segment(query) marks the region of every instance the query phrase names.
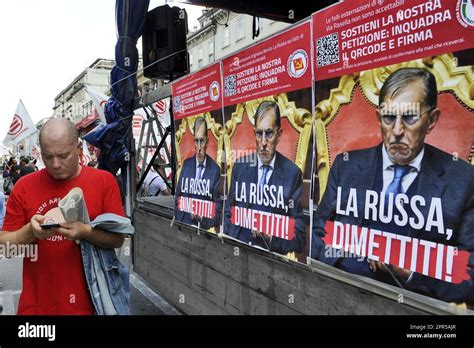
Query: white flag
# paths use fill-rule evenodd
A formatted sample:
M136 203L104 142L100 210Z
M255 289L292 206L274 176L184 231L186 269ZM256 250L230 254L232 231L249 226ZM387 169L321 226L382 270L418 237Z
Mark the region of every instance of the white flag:
M40 147L37 144L33 143L32 146L31 151L31 155L36 162L36 166L37 166L39 170L40 170L46 167L45 166L42 160Z
M90 161L92 161L92 158L90 153L88 149L87 142L83 140L82 143L82 149L80 157L80 164L86 166L87 166Z
M41 158L41 152L39 146L37 146L34 142L31 147L31 155L34 159L38 159L37 160Z
M37 132L37 128L31 119L26 109L21 100L20 100L18 104L17 108L10 126L6 136L2 143L5 145L13 145L17 144L28 137Z
M100 117L101 123L102 121L105 125L106 124L106 120L104 111L105 105L109 97L107 96L103 93L95 90L89 86L86 85L86 91L90 97L93 102L93 104Z

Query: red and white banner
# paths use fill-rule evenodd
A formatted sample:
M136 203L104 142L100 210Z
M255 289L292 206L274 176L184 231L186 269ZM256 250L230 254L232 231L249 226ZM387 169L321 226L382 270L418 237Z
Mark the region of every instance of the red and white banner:
M13 145L17 144L23 140L36 133L37 129L35 125L31 119L26 109L21 100L20 100L6 136L2 143L5 145Z
M101 121L105 124L106 123L104 109L109 97L102 93L95 90L89 86L86 86L86 90L93 102L95 108L100 117ZM137 149L138 149L141 131L143 126L143 122L147 117L147 115L143 108L135 109L132 121L132 131ZM163 127L166 128L170 123L170 119L168 107L169 103L169 98L155 102L152 106L156 112L159 120ZM161 139L158 132L157 124L153 123L154 133L159 143ZM150 116L153 116L150 111L149 112ZM171 141L167 141L168 144ZM143 134L146 136L147 133Z
M178 120L182 118L191 116L222 108L221 75L220 63L216 63L200 71L187 76L177 81L172 84L173 108L174 119Z
M294 237L294 233L295 221L292 217L244 207L235 206L231 208L232 216L231 223L237 226L255 231L274 237L281 238L287 240L292 240Z
M135 113L132 120L132 130L133 136L136 140L136 142L138 142L141 132L143 124L144 119L145 121L145 116L141 114Z
M38 159L37 160L41 158L41 152L40 147L33 143L31 147L31 155L34 159Z
M231 56L223 61L224 87L224 102L226 106L280 93L311 87L312 79L311 66L311 27L309 21L250 47Z
M156 102L151 105L156 113L158 118L158 119L163 127L164 128L168 127L171 123L170 112L169 108L170 104L170 98L166 98Z
M41 152L40 148L37 144L33 143L31 147L31 155L36 161L36 167L40 170L44 168L45 168L45 166L41 156Z
M90 161L92 161L92 158L88 148L87 143L86 141L82 140L82 146L80 158L80 164L84 166L87 166Z
M104 111L105 105L106 104L109 97L104 94L105 93L99 92L89 86L86 85L86 91L90 97L92 101L94 106L100 117L101 123L102 121L105 125L106 124L106 120Z
M362 257L366 257L375 261L379 261L451 283L460 283L465 280L469 280L468 265L469 251L459 250L453 246L397 234L396 231L382 231L338 222L326 221L324 242L333 248Z
M312 15L315 55L315 80L321 80L396 63L470 48L474 39L474 2L470 0L392 0L386 1L369 0L365 1L346 1Z
M205 218L211 219L215 217L215 213L216 203L212 201L199 199L197 198L181 196L176 197L178 200L177 209L183 212L195 215Z

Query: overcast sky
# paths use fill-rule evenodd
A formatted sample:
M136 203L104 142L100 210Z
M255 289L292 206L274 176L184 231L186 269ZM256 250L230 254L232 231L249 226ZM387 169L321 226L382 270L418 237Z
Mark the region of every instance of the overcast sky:
M19 99L21 99L34 122L51 115L55 97L78 75L97 58L114 58L114 47L116 42L115 19L115 0L0 0L0 68L0 142L3 140L14 115ZM175 2L171 6L186 7L188 14L188 28L198 25L196 20L201 14L202 8ZM151 0L149 10L163 4L165 0ZM138 44L139 52L142 44Z

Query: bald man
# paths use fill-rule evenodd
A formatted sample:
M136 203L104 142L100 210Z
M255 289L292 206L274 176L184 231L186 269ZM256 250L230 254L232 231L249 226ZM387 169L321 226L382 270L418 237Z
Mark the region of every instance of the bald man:
M66 119L51 119L44 124L39 136L42 158L46 168L20 179L9 197L3 229L11 233L3 232L0 243L25 244L30 246L35 257L25 257L23 267L23 288L19 303L18 314L36 315L53 314L69 314L84 315L98 313L97 304L90 293L91 283L91 269L86 257L89 249L84 247L85 243L75 243L76 240L86 241L101 248L110 249L110 259L102 260L107 271L107 284L112 293L112 301L118 314L126 314L128 310L128 272L126 284L121 283L120 273L122 269L117 260L113 248L121 247L124 239L123 235L92 228L91 225L78 222L61 224L60 228L44 229L39 226L45 221L44 215L50 210L58 206L58 202L75 186L82 189L91 221L101 214L110 213L124 216L119 189L113 175L108 172L80 165L79 158L81 145L74 124Z

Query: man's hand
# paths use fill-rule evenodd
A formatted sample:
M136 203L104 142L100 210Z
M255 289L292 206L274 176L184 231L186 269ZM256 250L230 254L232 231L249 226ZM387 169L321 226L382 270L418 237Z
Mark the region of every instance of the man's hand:
M61 223L59 228L55 229L55 230L69 240L87 239L90 235L92 231L92 226L88 224L85 224L81 222L74 222L72 223Z
M39 226L44 223L45 217L42 215L35 215L31 218L30 222L31 226L31 231L36 239L43 240L51 237L57 232L57 228L47 229L43 229Z
M383 262L371 260L369 260L369 268L374 272L378 271L376 270L382 271L386 271L385 267Z
M263 238L268 242L270 242L270 235L253 230L252 232L254 240L255 239L259 238Z
M197 222L201 222L202 221L202 217L194 214L191 214L192 220Z
M369 265L370 269L374 272L378 271L377 270L385 272L388 272L387 265L384 263L380 261L369 260ZM410 270L406 270L392 265L392 269L395 274L402 279L402 280L407 281L410 276L412 272Z
M61 223L60 225L61 227L55 230L67 239L75 241L83 239L101 248L120 248L123 244L125 236L124 234L108 232L100 229L94 228L91 225L80 222L75 222L71 223Z

